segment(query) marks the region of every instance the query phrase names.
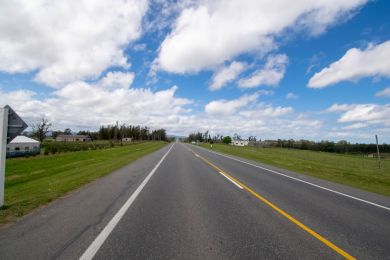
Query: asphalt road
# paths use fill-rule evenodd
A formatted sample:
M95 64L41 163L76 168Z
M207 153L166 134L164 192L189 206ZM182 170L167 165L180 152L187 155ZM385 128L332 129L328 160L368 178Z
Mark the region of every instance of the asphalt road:
M240 159L223 156L198 147L179 143L149 155L31 214L15 224L0 230L0 259L77 259L81 257L99 259L268 259L281 258L304 259L331 259L354 257L361 259L390 259L390 198Z

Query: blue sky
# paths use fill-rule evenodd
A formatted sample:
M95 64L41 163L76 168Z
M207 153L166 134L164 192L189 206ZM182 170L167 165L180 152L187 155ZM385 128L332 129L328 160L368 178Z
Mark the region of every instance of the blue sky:
M100 1L83 1L71 3L20 0L0 4L0 54L0 105L9 104L31 124L43 117L49 118L55 129L70 128L74 130L86 129L95 130L102 124L113 124L117 119L120 123L149 125L153 128L164 127L172 134L186 135L193 131L207 131L217 134L230 135L237 133L243 136L254 135L261 139L282 138L321 140L347 140L353 142L373 142L375 133L379 135L381 142L390 142L390 25L389 21L390 3L383 0L297 1L289 8L285 8L287 1L235 1L162 1L114 1L110 4Z

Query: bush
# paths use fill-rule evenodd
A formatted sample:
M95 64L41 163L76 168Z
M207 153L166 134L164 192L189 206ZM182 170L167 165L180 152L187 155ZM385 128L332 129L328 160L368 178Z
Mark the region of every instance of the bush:
M42 147L44 150L44 155L60 153L72 152L77 151L84 151L102 149L106 149L121 145L121 143L119 142L108 141L88 142L58 142L54 141L48 142L44 141L46 142L42 143Z
M230 144L232 140L230 136L225 136L223 139L223 143L228 144Z

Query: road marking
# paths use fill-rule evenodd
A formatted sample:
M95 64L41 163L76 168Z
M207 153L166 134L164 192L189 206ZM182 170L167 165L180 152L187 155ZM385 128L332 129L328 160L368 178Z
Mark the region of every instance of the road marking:
M236 182L228 176L223 173L224 172L219 171L219 173L229 180L231 182L239 188L242 189L244 188L241 186Z
M100 233L79 259L82 260L88 260L92 259L108 237L132 204L148 182L152 176L167 156L175 144L173 144L160 160L151 171L148 175L134 192L120 209Z
M301 179L284 174L261 166L244 161L218 152L210 151L206 149L205 148L206 151L237 161L254 167L259 168L284 177L313 186L330 192L362 202L368 204L390 211L390 207L388 207L369 201L356 197L347 194L328 188L309 182Z
M248 192L261 201L272 208L293 223L314 237L333 250L342 256L347 259L357 259L346 252L310 228L302 223L274 204L268 200L251 189L236 178L227 173L203 157L199 155L198 156L200 159L226 177L228 177L233 180L242 187Z

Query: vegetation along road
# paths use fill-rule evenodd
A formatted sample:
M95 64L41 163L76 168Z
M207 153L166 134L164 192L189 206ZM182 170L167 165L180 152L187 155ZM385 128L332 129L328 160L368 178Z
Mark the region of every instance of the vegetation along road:
M116 146L110 149L84 151L64 153L52 155L7 160L6 170L5 193L5 203L4 207L0 212L0 224L14 221L16 218L24 215L33 209L45 204L83 185L109 173L145 155L155 151L167 144L166 142L144 142L123 146Z
M390 196L390 159L382 160L382 166L379 170L377 159L365 157L362 155L340 154L293 149L279 148L259 148L246 146L242 147L220 144L213 144L212 150L256 161L285 169L343 184L373 192L385 195ZM210 144L205 143L200 146L210 149Z

